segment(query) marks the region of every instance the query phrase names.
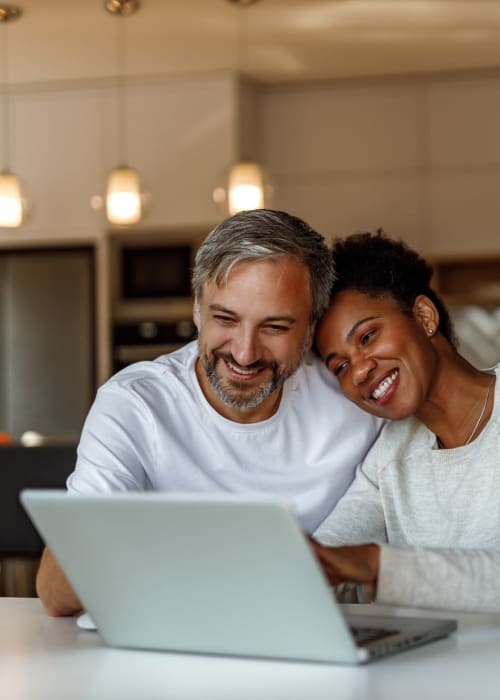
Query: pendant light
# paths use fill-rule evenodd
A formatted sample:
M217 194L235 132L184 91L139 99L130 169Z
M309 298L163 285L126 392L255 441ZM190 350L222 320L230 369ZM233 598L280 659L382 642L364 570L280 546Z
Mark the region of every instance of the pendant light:
M262 168L257 162L245 161L239 161L231 166L228 176L228 210L231 215L240 211L263 208L264 204L264 178Z
M23 11L17 6L0 5L0 21L3 25L2 50L2 94L3 128L3 158L2 169L0 173L0 227L14 228L21 226L23 219L23 203L19 178L10 171L10 161L9 96L8 69L8 37L7 26L8 22L19 18Z
M265 204L265 184L264 172L260 164L251 158L244 157L231 165L228 171L225 186L216 188L213 194L214 201L218 204L225 204L228 213L232 215L241 211L263 208ZM238 32L238 51L239 73L243 71L247 58L248 41L247 8L259 0L226 0L231 4L237 6L240 12Z
M126 55L126 43L124 19L138 10L140 5L139 0L104 0L104 6L106 11L115 16L118 22L116 29L117 98L116 102L117 112L116 127L118 146L119 165L110 172L107 179L106 202L106 215L109 223L125 225L139 222L142 215L142 200L139 176L137 171L127 165L126 147L127 143L127 130Z

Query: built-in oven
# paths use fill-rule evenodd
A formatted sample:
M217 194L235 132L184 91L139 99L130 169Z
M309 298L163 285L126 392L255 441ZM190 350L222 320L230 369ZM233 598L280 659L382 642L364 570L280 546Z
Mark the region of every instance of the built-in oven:
M196 337L196 329L192 320L187 318L175 321L165 322L148 320L138 321L126 321L116 322L113 326L113 371L115 372L134 362L154 359L160 355L170 353Z
M120 233L110 238L112 305L112 368L114 372L133 362L151 359L176 349L196 337L196 330L192 320L191 272L197 247L206 232L183 230L173 231Z

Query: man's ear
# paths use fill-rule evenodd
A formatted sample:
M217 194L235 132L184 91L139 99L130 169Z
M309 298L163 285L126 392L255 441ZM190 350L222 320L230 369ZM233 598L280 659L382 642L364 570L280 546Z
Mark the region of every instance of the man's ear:
M199 302L197 297L195 297L193 305L193 322L199 332L200 320L200 313Z
M309 325L304 342L304 349L306 350L310 350L312 346L314 338L314 335L316 327L316 320Z
M440 317L436 307L429 297L425 295L418 295L414 302L412 311L415 319L422 327L429 336L436 334L439 324Z

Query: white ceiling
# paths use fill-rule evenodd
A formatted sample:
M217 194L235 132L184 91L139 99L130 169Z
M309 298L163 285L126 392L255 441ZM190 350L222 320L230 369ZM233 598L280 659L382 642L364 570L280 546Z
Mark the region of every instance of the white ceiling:
M143 0L140 12L126 19L113 17L104 10L102 0L19 0L18 5L25 11L21 19L0 28L0 39L7 30L9 50L9 82L14 83L35 83L43 81L109 78L115 74L115 36L118 23L125 23L128 39L128 75L133 76L165 75L197 71L239 69L260 81L272 82L398 74L500 66L500 0L263 0L246 9L235 7L226 0ZM247 26L246 57L238 49Z

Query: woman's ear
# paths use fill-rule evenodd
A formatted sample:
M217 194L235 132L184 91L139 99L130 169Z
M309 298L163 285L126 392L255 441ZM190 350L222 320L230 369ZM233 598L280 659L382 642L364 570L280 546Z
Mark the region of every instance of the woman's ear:
M422 327L428 336L432 336L436 334L438 329L440 319L438 311L431 299L425 295L418 295L414 302L412 311L415 319Z

